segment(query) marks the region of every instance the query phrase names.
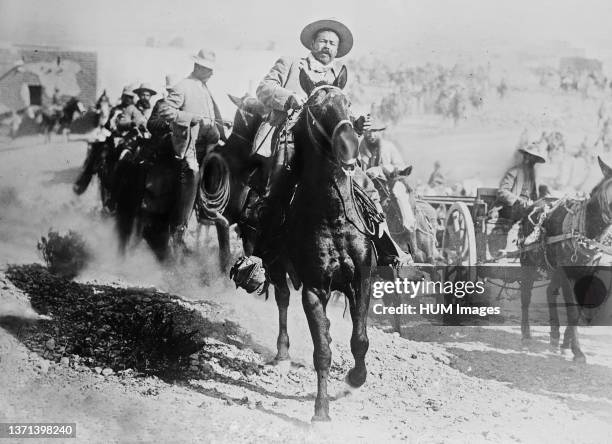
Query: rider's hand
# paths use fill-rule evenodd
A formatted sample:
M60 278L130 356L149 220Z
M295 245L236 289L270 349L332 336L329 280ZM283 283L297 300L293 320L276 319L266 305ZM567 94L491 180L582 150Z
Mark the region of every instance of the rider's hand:
M378 166L373 166L375 167L371 167L366 170L366 175L372 179L374 178L379 179L386 180L386 177L383 171L382 167Z
M303 98L298 95L294 93L288 97L284 107L285 111L287 111L291 109L294 110L300 109L303 106L304 102Z
M162 106L160 110L159 111L159 116L165 120L168 121L175 121L177 118L178 114L178 110L175 108L168 106Z
M524 197L519 197L516 202L516 205L523 209L525 209L532 205L532 201Z
M354 121L354 128L356 132L360 135L362 135L364 131L366 131L370 129L372 125L372 119L369 113L365 116L361 116Z

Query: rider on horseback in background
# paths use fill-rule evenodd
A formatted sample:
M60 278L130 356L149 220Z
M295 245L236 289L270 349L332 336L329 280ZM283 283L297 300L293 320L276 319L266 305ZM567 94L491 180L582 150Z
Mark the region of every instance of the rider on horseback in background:
M168 95L160 106L159 115L170 124L172 141L179 170L179 181L176 211L173 218L172 227L175 245L180 245L185 248L183 237L195 202L197 191L197 174L199 170L198 159L205 153L208 148L217 144L220 139L225 141L223 122L218 108L207 86L207 82L213 74L216 57L214 52L202 49L193 57L194 65L192 73L187 77L168 89Z
M381 133L387 128L385 126L376 128L371 127L364 131L364 136L359 145L360 159L362 168L368 175L373 174L380 175L380 171L387 177L392 175L403 169L407 166L397 148L392 142L383 138Z
M519 149L523 156L522 162L510 168L505 174L500 183L497 196L497 203L501 208L498 215L514 222L518 221L527 215L533 204L541 195L546 194L544 186L538 186L538 182L535 167L535 163L546 163L545 157L541 154L537 148L537 142L528 147Z
M137 96L130 86L125 86L122 92L120 104L112 108L110 114L106 127L115 137L122 137L129 131L134 128L146 130L146 119L135 105L134 102Z
M56 87L53 94L51 98L51 104L52 106L61 110L62 108L61 94L59 88Z
M297 180L293 135L290 128L293 123L291 117L297 115L308 97L300 85L299 76L302 69L315 84L322 82L333 84L343 65L334 59L346 55L353 46L353 38L351 32L345 25L335 20L320 20L307 25L302 31L300 37L301 43L311 52L307 56L297 59L283 57L276 62L257 88L257 98L271 111L268 124L272 127L265 131L260 130L255 140L256 148L260 147L272 131L272 168L265 193L261 200L261 206L258 216L259 233L254 252L256 256L260 256L267 265L278 259L284 217L288 208ZM384 221L373 240L379 254L379 264L399 266L412 262L412 258L401 250L392 239ZM370 116L362 116L352 121L355 131L360 135L371 126ZM367 192L382 215L377 191L370 180ZM264 133L264 141L258 136Z
M151 102L151 98L158 94L152 87L149 83L142 83L138 88L133 91L138 96L138 100L135 105L140 110L143 115L147 120L150 118L152 110Z

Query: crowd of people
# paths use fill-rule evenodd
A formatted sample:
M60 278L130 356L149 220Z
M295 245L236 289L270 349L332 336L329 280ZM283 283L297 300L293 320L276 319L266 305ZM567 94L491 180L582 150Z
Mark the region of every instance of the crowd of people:
M365 97L369 100L368 88L375 87L378 96L374 106L374 112L387 122L397 122L401 117L409 115L437 114L451 118L459 118L463 116L468 106L477 109L481 107L489 92L491 85L491 79L489 68L485 66L468 67L458 64L452 67L429 63L415 67L392 66L381 60L374 60L363 58L350 61L349 65L355 76L354 96L357 100ZM508 87L503 87L502 95Z

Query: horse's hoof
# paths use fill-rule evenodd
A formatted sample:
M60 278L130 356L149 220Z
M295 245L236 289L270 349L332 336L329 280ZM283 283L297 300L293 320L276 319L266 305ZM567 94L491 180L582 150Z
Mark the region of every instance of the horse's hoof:
M331 422L331 419L328 413L315 413L310 421L314 423L327 422Z
M552 339L551 337L549 345L549 350L552 352L556 352L559 348L559 340L557 339Z
M579 354L581 355L575 355L573 359L573 362L580 364L586 364L586 358L584 354Z
M289 357L285 358L281 358L275 357L272 361L268 362L268 365L276 367L281 371L288 371L291 367L291 361Z
M362 386L365 382L367 377L367 372L364 368L361 372L354 368L347 373L345 380L348 385L354 388L358 388Z

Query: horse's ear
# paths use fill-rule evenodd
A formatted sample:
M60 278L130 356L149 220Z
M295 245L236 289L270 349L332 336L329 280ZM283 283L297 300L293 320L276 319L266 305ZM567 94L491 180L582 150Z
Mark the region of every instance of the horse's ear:
M338 76L336 78L333 84L333 86L335 86L341 89L343 89L345 86L347 82L347 70L345 65L343 65Z
M408 176L411 174L413 167L412 165L409 166L405 168L406 169L401 170L399 174L402 176Z
M242 99L239 98L230 94L228 94L229 99L239 108L241 107L242 103Z
M612 168L603 161L599 155L598 158L599 165L605 178L609 178L612 177Z
M314 88L315 87L315 83L313 81L309 76L304 69L300 69L299 79L300 85L301 86L303 91L309 96L311 92Z

